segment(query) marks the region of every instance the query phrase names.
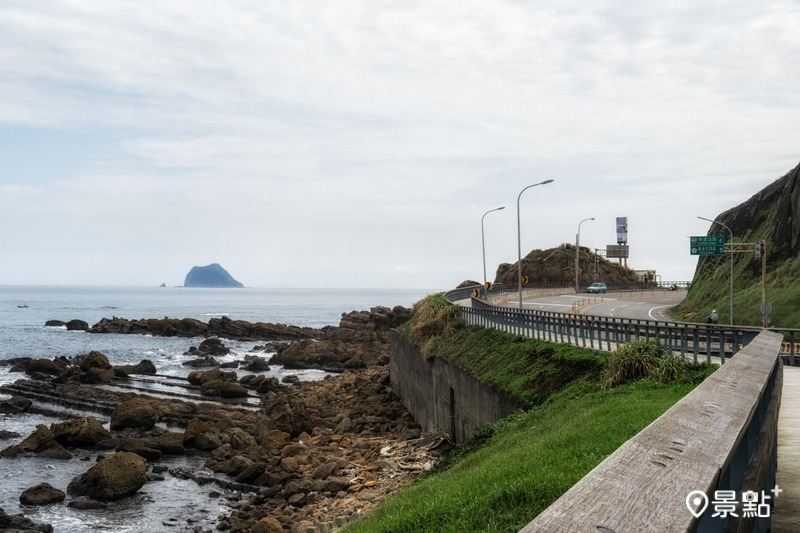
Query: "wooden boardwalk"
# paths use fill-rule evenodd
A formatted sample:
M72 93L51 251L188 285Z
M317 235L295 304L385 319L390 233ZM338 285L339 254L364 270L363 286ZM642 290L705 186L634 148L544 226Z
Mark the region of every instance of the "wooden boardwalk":
M775 506L773 512L771 533L795 533L800 532L800 367L783 366L783 386L778 426L778 454L777 485L783 490L775 500Z

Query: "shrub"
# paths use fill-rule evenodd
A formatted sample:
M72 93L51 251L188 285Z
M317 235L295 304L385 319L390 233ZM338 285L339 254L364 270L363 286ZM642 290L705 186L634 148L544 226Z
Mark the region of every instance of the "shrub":
M413 316L409 329L411 342L420 349L424 357L430 357L436 339L440 337L446 338L464 326L459 307L449 302L442 292L430 295L414 304L413 309Z
M677 382L685 382L689 381L688 362L684 357L668 354L658 360L658 364L653 373L652 377L657 381L662 383Z
M658 367L660 359L668 355L666 348L656 340L642 339L637 339L621 346L610 357L602 376L603 389L608 389L630 381L650 377Z

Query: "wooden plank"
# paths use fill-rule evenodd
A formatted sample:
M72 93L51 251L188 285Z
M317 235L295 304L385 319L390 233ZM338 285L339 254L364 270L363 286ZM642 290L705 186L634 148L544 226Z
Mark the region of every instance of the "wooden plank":
M772 372L777 368L781 336L772 332L764 332L693 391L616 451L525 527L521 531L525 533L554 531L604 533L693 530L698 521L686 507L686 498L691 491L700 490L712 496L722 475L726 470L755 414L759 401L763 396ZM769 416L777 416L776 408L772 405L764 424L765 440L774 429L774 421L770 422ZM763 473L757 470L750 480L762 478ZM762 445L759 453L766 453L770 447ZM780 381L776 381L776 394L780 395Z
M686 496L693 490L711 491L720 472L714 467L681 458L665 459L660 452L637 443L628 443L608 458L521 531L526 533L555 531L575 533L586 532L673 532L692 528L696 520L686 506Z

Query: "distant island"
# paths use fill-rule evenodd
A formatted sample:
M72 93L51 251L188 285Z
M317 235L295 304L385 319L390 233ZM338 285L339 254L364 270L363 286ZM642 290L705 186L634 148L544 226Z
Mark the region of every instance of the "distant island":
M243 284L236 280L220 265L215 263L204 266L194 266L185 277L184 287L197 288L244 288Z

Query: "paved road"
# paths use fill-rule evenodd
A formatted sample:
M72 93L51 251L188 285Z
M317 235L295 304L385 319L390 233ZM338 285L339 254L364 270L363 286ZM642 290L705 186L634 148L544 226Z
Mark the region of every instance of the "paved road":
M667 321L673 321L664 311L678 304L686 297L686 291L677 291L653 291L622 293L615 292L597 295L584 293L542 297L527 299L523 301L523 308L555 312L572 312L577 305L577 313L586 315L632 319ZM518 302L509 302L501 305L509 307L518 307Z

